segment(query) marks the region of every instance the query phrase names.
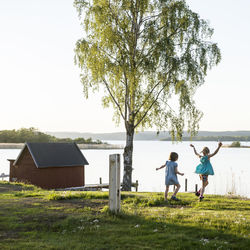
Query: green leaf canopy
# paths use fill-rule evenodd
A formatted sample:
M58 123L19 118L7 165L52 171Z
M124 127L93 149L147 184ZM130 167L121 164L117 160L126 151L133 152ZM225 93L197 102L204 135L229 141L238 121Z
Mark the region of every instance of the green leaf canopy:
M198 130L198 123L202 114L195 106L193 98L196 89L203 83L208 69L220 62L221 56L218 46L210 40L214 30L203 20L189 8L184 0L92 0L88 1L80 0L75 0L74 4L77 9L85 31L85 36L76 42L75 53L75 61L82 70L81 79L84 89L85 96L88 97L89 90L98 91L102 85L105 91L102 104L106 107L112 104L114 108L114 117L118 123L123 118L127 132L132 129L157 127L159 131L165 129L170 130L173 137L180 139L185 125L192 135Z

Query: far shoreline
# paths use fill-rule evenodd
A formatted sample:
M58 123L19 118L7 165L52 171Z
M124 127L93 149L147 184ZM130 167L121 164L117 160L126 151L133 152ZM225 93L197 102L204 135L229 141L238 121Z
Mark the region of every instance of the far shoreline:
M250 148L250 146L236 146L226 145L222 145L223 148Z
M98 149L103 150L124 149L122 145L104 144L77 144L80 149L89 150L93 149L94 150ZM25 143L0 143L0 149L22 149L24 147Z

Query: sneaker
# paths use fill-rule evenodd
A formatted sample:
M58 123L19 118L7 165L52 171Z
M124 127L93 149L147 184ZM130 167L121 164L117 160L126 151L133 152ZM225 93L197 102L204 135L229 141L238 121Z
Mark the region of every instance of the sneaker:
M199 199L200 203L204 198L204 196L200 196Z
M198 191L194 194L199 197L200 196L200 192Z
M177 201L181 201L179 199L174 196L173 197L172 195L171 200Z

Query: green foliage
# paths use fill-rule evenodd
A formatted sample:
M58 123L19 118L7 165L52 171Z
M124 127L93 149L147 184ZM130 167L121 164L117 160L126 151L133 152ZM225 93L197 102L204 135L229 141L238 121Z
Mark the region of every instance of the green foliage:
M76 42L75 51L75 63L81 68L81 79L85 96L87 99L90 91L104 91L102 102L104 107L114 106L114 119L118 125L122 119L126 127L127 139L124 154L123 190L131 190L132 172L133 135L136 130L156 127L158 131L169 130L173 140L181 140L185 125L192 137L197 132L202 114L196 107L193 98L196 89L203 83L208 69L219 63L221 59L220 51L217 45L211 41L213 31L205 20L203 20L187 6L185 0L105 0L100 1L94 0L75 0L74 4L82 22L85 36Z
M210 41L213 31L206 21L200 18L198 14L189 9L184 0L164 0L160 1L154 0L137 0L133 1L123 0L105 0L101 1L89 0L75 0L74 4L82 21L85 33L85 37L77 41L75 49L75 61L82 70L81 77L85 96L88 97L90 89L97 91L104 88L103 107L113 106L115 119L118 124L121 118L124 120L127 133L133 133L136 128L150 128L154 125L160 130L169 129L173 138L180 139L186 122L189 131L192 135L198 130L198 123L202 114L195 106L193 98L196 89L203 83L208 69L219 63L221 59L220 51L216 44Z
M22 128L18 130L4 130L0 131L0 142L3 143L22 143L27 141L32 142L51 142L56 140L56 138L54 137L38 131L38 130L32 127L30 128Z
M70 142L74 142L78 144L99 144L103 143L100 140L94 141L90 138L86 139L82 138L70 139L72 138L57 138L53 136L43 133L32 127L30 128L22 128L18 130L4 130L0 131L0 143L15 143L36 142L63 142L65 143Z

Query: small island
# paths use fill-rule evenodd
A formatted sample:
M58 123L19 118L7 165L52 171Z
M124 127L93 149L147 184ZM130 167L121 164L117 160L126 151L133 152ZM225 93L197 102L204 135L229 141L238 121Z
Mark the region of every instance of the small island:
M232 142L230 145L226 145L228 144L222 146L222 147L229 148L250 148L250 146L246 146L240 145L242 144L238 141L234 141L236 142Z

